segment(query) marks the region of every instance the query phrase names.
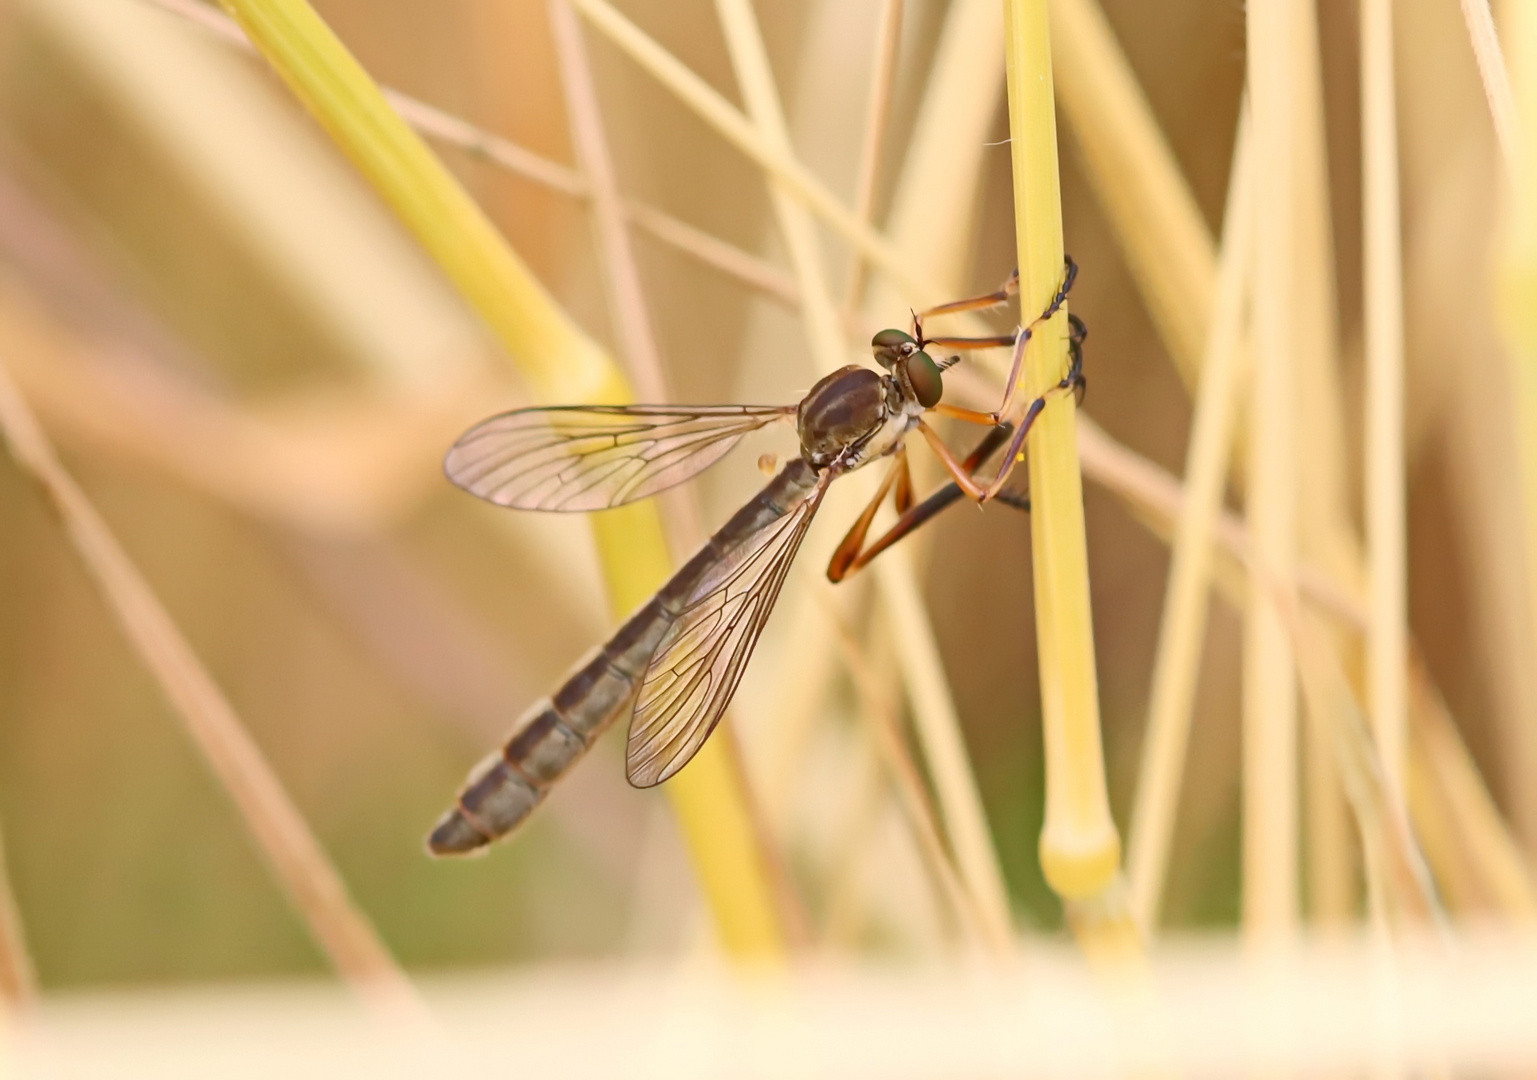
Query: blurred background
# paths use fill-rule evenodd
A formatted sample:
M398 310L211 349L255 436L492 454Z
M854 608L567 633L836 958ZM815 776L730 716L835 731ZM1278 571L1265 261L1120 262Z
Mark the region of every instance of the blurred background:
M233 704L388 946L412 973L709 949L710 921L664 797L627 788L615 739L591 754L517 838L473 862L433 863L421 843L469 766L611 626L586 525L498 510L452 489L438 471L443 449L474 420L533 400L475 316L263 63L195 21L146 0L0 0L0 355L62 455ZM135 657L35 488L0 459L0 807L6 870L43 991L319 975L326 966L154 681ZM1399 124L1404 233L1411 630L1493 800L1529 854L1537 843L1537 714L1518 472L1511 381L1491 302L1501 202L1496 140L1456 3L1398 4ZM954 936L892 794L870 779L852 682L837 678L797 717L794 628L826 602L816 578L859 503L848 495L826 505L741 692L733 721L815 950L932 957ZM816 378L798 317L783 296L785 256L763 174L599 34L587 32L589 55L620 190L630 199L749 253L771 278L757 289L640 227L632 231L644 296L673 401L790 403ZM1037 867L1043 776L1027 518L999 505L945 514L925 546L921 584L1018 926L1032 934L1060 934L1063 914ZM576 164L547 7L541 0L316 0L316 8L376 80L556 162ZM1063 120L1062 183L1067 249L1082 267L1071 308L1089 324L1086 413L1116 440L1177 476L1189 433L1189 401ZM1101 5L1213 235L1219 235L1244 78L1244 10L1229 2L1103 0ZM1163 916L1172 930L1233 929L1239 914L1239 616L1213 599ZM1110 801L1124 833L1137 773L1169 551L1118 496L1090 482L1084 492ZM796 0L756 8L799 157L841 198L857 186L881 2ZM1303 411L1338 410L1346 435L1341 481L1359 523L1361 400L1360 55L1354 5L1318 5L1325 130L1338 385L1301 385ZM585 201L440 142L439 154L566 310L597 340L621 352ZM994 103L965 229L965 290L993 289L1013 267L1014 235L1001 54L978 56L972 74ZM952 0L906 0L872 220L888 212ZM622 11L730 100L740 94L712 5L625 0ZM757 454L794 452L784 431L743 448L696 484L702 523L713 529L758 487ZM901 634L861 592L842 609L863 640ZM852 267L846 245L824 236L825 271L841 296Z

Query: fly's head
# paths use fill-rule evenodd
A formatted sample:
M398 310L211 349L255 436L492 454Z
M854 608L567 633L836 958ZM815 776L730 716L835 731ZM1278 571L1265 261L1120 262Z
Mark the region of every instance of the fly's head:
M875 360L896 379L905 396L925 409L932 408L939 403L943 392L941 367L922 347L921 342L909 334L897 329L885 329L873 336L871 346Z

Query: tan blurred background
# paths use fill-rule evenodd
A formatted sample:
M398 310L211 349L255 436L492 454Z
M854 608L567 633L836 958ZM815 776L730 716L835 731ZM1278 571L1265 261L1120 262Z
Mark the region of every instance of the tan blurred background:
M477 504L438 476L440 452L467 423L525 400L471 314L260 63L143 0L0 0L0 350L78 476L251 728L386 941L414 971L688 948L707 934L705 916L663 798L625 787L617 753L594 753L521 836L480 861L431 863L420 841L473 759L609 625L580 523L535 521ZM318 972L322 963L203 765L18 470L0 460L0 810L9 875L45 989ZM1405 234L1412 628L1494 794L1528 844L1537 844L1531 681L1508 412L1483 408L1508 393L1488 297L1498 188L1492 134L1455 2L1398 4ZM953 511L936 526L924 588L1015 907L1026 926L1053 933L1062 917L1036 866L1042 775L1027 520L999 507ZM544 3L522 0L317 0L317 7L375 78L559 161L573 159ZM1067 247L1083 268L1071 304L1089 326L1086 411L1116 438L1177 474L1183 462L1190 407L1061 124ZM673 396L681 402L792 401L813 379L798 321L785 307L637 232L639 264ZM602 39L588 36L608 133L624 192L783 265L762 175ZM1219 229L1243 76L1243 11L1228 2L1103 0L1106 12L1214 232ZM1165 912L1174 927L1232 927L1238 914L1238 615L1214 602ZM1111 798L1124 830L1140 746L1168 552L1113 495L1086 487L1096 640ZM854 184L877 3L872 0L801 0L757 5L800 155L839 194ZM612 345L592 235L580 203L450 149L442 156L566 308L595 336ZM1359 435L1360 241L1355 7L1320 4L1346 426ZM733 101L738 95L711 4L626 0L625 12ZM810 879L850 813L845 773L808 757L790 866ZM971 285L991 289L1013 265L1008 147L994 149L975 205ZM901 161L946 4L908 0L886 163ZM748 753L772 742L781 633L802 582L792 579L739 709ZM847 944L901 953L921 949L931 931L870 900ZM700 482L704 521L713 527L754 489L753 449ZM875 856L878 884L918 881L910 853ZM816 529L824 551L856 510L834 500ZM976 64L1000 90L992 140L1006 139L1000 56ZM836 285L848 273L847 251L829 239L826 264ZM827 918L830 900L807 886L813 917Z

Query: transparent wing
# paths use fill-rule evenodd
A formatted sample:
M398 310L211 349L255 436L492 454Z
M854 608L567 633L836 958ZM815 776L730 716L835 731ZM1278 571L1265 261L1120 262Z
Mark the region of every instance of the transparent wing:
M795 406L714 406L692 407L635 405L534 408L500 414L473 427L454 444L445 458L445 472L455 484L482 498L505 507L547 511L589 511L618 506L653 495L689 479L724 456L743 435L795 414Z
M644 788L663 782L684 766L705 742L729 704L798 549L831 479L826 475L795 508L754 534L694 591L680 617L647 668L629 727L626 769L630 784Z

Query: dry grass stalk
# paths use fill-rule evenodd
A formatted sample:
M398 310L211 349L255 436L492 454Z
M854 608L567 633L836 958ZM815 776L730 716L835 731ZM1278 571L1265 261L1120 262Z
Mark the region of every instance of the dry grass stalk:
M1186 385L1194 394L1208 341L1216 287L1217 260L1213 242L1198 205L1096 0L1051 0L1052 47L1061 105L1085 160L1087 175L1114 230L1157 328Z
M895 552L882 557L875 574L890 617L904 630L898 637L902 664L924 748L945 812L945 821L964 879L992 939L1006 939L1011 932L1006 896L950 691L946 683L933 631L917 589L907 553ZM821 270L811 218L793 191L773 190L776 211L799 281L808 341L822 374L842 366L847 358L837 328L837 311ZM728 46L751 117L772 151L788 153L789 136L755 17L746 0L719 0L718 5Z
M825 374L844 365L846 354L838 312L830 294L814 222L792 189L781 179L770 175L770 195L776 219L801 296L801 312L808 349L818 372ZM728 52L757 140L776 156L791 157L792 149L787 125L754 12L748 0L717 0L716 9L723 28Z
M860 221L873 221L874 206L884 148L902 35L902 0L881 0L875 36L875 53L853 204L853 212ZM845 291L845 309L856 311L864 286L864 261L856 251Z
M1503 162L1513 183L1518 181L1520 129L1515 99L1489 0L1461 0L1461 7L1479 70Z
M1293 424L1294 395L1290 330L1295 298L1296 132L1293 100L1295 27L1289 5L1272 0L1254 0L1248 5L1249 85L1258 171L1256 207L1263 207L1257 227L1254 284L1254 362L1247 508L1255 562L1283 582L1294 578L1296 543L1296 455ZM1252 579L1244 618L1243 667L1243 920L1245 932L1258 941L1273 941L1293 932L1297 920L1298 846L1296 687L1290 637L1261 579Z
M1507 225L1498 280L1499 317L1507 346L1514 426L1519 442L1517 471L1524 528L1525 593L1519 616L1527 621L1524 634L1518 640L1527 643L1537 639L1537 306L1532 302L1537 293L1537 169L1530 164L1537 161L1537 68L1537 11L1525 3L1508 4L1507 45L1518 116L1527 119L1518 129L1517 178L1506 215ZM1529 801L1523 823L1528 852L1533 842ZM1530 740L1512 749L1530 761Z
M1151 935L1157 924L1181 782L1206 622L1214 523L1221 510L1229 449L1238 409L1237 394L1244 376L1244 304L1247 280L1252 271L1254 222L1252 145L1246 119L1241 122L1229 187L1215 301L1199 383L1186 460L1183 508L1179 516L1158 641L1142 759L1130 829L1127 860L1131 910L1144 935Z
M1429 680L1422 661L1414 656L1410 669L1411 705L1409 804L1418 837L1449 901L1459 910L1528 924L1537 923L1537 887L1529 863L1508 830L1435 686Z
M995 923L980 910L973 895L964 886L942 838L938 816L901 731L899 702L870 664L858 640L835 611L828 614L835 622L838 640L859 697L859 711L884 772L889 776L925 864L947 903L972 940L989 948L996 956L1007 957L1014 948L1011 934L998 935Z
M1070 395L1055 394L1038 418L1030 436L1028 463L1032 508L1031 529L1046 763L1046 807L1039 855L1047 882L1081 915L1073 923L1087 952L1112 942L1117 956L1128 943L1118 929L1128 921L1119 888L1120 840L1110 813L1105 789L1076 432L1077 408ZM1005 46L1021 308L1027 312L1042 311L1062 281L1063 242L1049 27L1045 0L1012 0L1005 8ZM1036 331L1026 350L1021 399L1026 403L1057 384L1068 368L1065 310Z
M1294 425L1297 469L1305 481L1296 490L1297 540L1300 550L1361 596L1365 596L1365 558L1354 525L1347 484L1346 445L1335 294L1335 261L1325 125L1325 109L1317 12L1309 5L1293 5L1292 63L1295 172L1293 289L1289 352L1296 391ZM1352 918L1357 908L1355 870L1358 860L1351 846L1349 811L1341 786L1335 747L1315 724L1303 728L1307 877L1310 916L1321 924L1338 924ZM1358 647L1336 636L1332 644L1339 654ZM1354 656L1346 663L1353 672L1361 665ZM1310 628L1327 636L1328 628Z
M767 261L645 204L627 199L624 212L635 227L643 229L656 238L691 255L703 263L791 307L797 307L800 302L800 292L793 278Z
M258 747L153 592L87 498L59 463L51 446L4 367L0 365L0 431L17 465L37 486L132 645L186 726L187 732L235 804L243 820L320 948L339 972L368 1000L392 1013L419 1015L422 1010L414 989L362 913L354 907L344 883Z
M551 0L547 6L571 133L578 161L588 183L592 218L601 256L599 263L614 329L634 387L642 401L661 402L671 399L623 212L622 201L580 24L564 0Z
M35 970L27 947L24 928L6 868L3 845L0 845L0 1012L11 1012L31 1006L37 995L37 982Z
M871 265L895 280L920 301L939 296L939 291L891 242L854 214L794 157L762 139L756 126L706 83L604 0L570 0L573 6L594 26L652 75L727 140L795 194L815 214L856 248Z
M1390 794L1402 801L1408 752L1408 651L1406 491L1403 409L1404 398L1403 289L1397 138L1394 97L1393 22L1391 0L1361 0L1361 57L1363 149L1366 399L1366 533L1370 584L1371 620L1367 636L1369 703L1372 728Z
M1326 637L1308 625L1278 580L1261 571L1265 586L1289 630L1305 695L1309 720L1335 748L1335 761L1361 836L1370 893L1392 926L1399 929L1441 922L1442 913L1429 872L1410 826L1401 792L1393 790L1364 714L1356 701L1348 679Z
M949 5L926 88L888 214L887 233L906 260L923 264L941 292L934 302L953 299L967 287L968 256L972 245L972 209L978 198L979 179L990 152L986 144L1003 89L1002 72L989 66L987 77L978 77L978 57L996 58L1002 53L1002 13L996 0L957 0ZM879 281L866 298L865 312L883 326L893 310L926 300L920 296L899 296L894 287L900 278L883 285Z

